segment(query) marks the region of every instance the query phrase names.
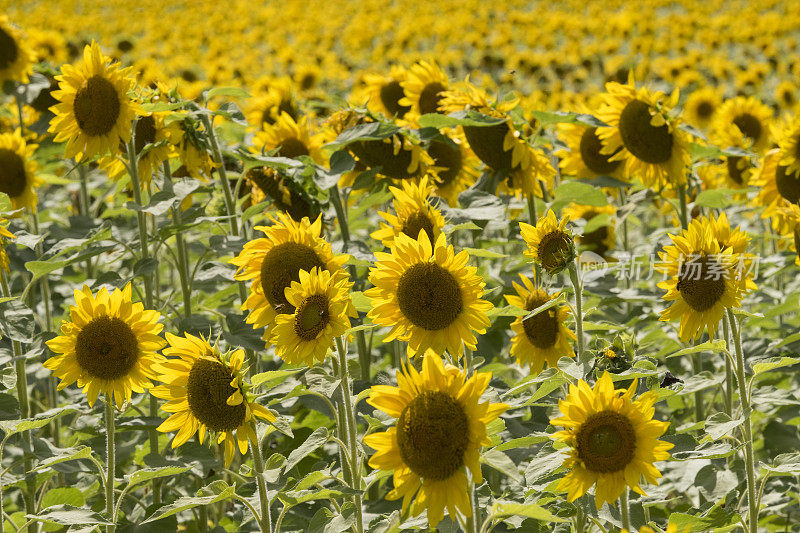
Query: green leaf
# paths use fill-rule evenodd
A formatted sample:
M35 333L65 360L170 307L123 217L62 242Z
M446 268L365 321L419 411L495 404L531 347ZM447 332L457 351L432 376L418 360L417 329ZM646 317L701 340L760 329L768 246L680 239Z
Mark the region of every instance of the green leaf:
M678 452L674 452L672 455L672 459L682 461L692 459L715 459L728 457L733 455L737 450L726 443L714 443L712 444L704 445L697 449Z
M54 419L67 414L78 411L74 406L65 406L52 409L44 412L30 419L6 420L0 422L0 428L9 436L12 434L40 428L48 424Z
M93 453L89 446L79 446L68 448L60 449L57 454L42 461L35 468L35 470L41 470L55 465L61 463L69 461L85 459L89 459Z
M705 423L705 431L713 440L717 440L728 434L740 425L741 425L744 419L742 418L731 420L730 416L724 413L714 413Z
M569 521L554 515L544 508L536 504L522 504L511 502L495 502L492 506L489 518L495 520L503 517L512 516L523 516L548 523L561 523Z
M58 487L48 491L42 499L41 508L43 509L58 505L69 505L76 508L79 508L85 505L85 498L82 492L78 489L74 487Z
M323 427L319 427L312 432L302 445L295 449L289 454L284 470L284 472L287 472L305 457L328 441L329 437L328 429Z
M357 125L342 132L333 143L328 143L325 147L331 149L338 149L354 142L373 140L382 140L390 137L398 132L400 128L393 124L389 124L381 122L372 122L369 123Z
M69 526L78 525L113 525L108 521L100 515L88 509L78 508L68 505L54 505L35 515L26 515L25 518L53 525Z
M608 201L605 194L602 189L582 182L574 181L569 181L561 184L556 190L554 203L551 206L555 211L572 203L583 205L600 207L608 205Z
M550 436L544 433L536 433L536 434L509 440L493 448L494 450L503 451L509 450L511 449L526 448L538 443L545 442L550 440Z
M372 309L372 305L371 300L367 297L360 291L352 291L350 294L352 302L357 311L362 312L368 312Z
M684 356L700 352L707 351L714 352L726 350L726 344L723 338L711 341L707 341L700 344L683 349L665 356L668 358Z
M263 372L252 376L250 381L252 386L255 387L281 380L281 381L288 377L293 375L303 370L301 367L296 369L286 369Z
M780 368L794 365L800 362L800 358L790 357L774 357L772 358L764 359L752 364L752 368L755 376Z
M734 195L742 193L732 189L714 189L700 192L695 200L695 205L718 209L723 209L742 202L734 199Z
M761 465L763 470L767 471L772 475L776 475L780 476L785 475L790 475L795 476L800 475L800 453L792 453L782 454L775 457L772 465Z
M222 96L232 98L247 98L250 96L249 92L244 89L235 87L217 87L206 91L206 99L210 100L211 99L218 96Z
M423 115L418 119L418 123L422 128L429 127L440 129L461 126L483 127L496 125L505 122L505 118L492 117L473 110L456 112L449 115L445 115L433 113Z
M334 498L356 494L360 492L346 487L342 487L337 489L331 489L325 488L321 489L297 491L281 492L277 493L277 498L286 505L292 506L310 501Z
M523 321L528 319L545 311L553 307L560 305L566 301L566 296L564 293L560 293L557 297L550 300L546 303L534 309L529 312L524 316Z
M129 475L125 475L125 479L128 483L129 488L153 479L172 476L183 473L189 470L192 467L184 467L166 466L168 467L150 468L140 469Z
M149 113L170 111L179 108L183 106L183 102L176 102L172 103L162 102L157 103L146 103L141 105L144 111Z
M490 466L496 470L504 474L514 480L518 482L522 480L522 476L516 464L506 455L501 451L496 448L492 448L483 452L481 455L481 462Z
M575 123L585 125L591 127L605 127L609 125L591 115L557 111L556 112L536 111L534 110L529 113L539 121L542 126L546 126L551 124L566 123Z
M218 480L197 491L200 493L206 493L210 492L213 494L178 498L175 502L161 507L152 515L141 523L143 524L155 521L181 512L199 506L205 506L231 499L235 493L235 488L226 484L224 481Z

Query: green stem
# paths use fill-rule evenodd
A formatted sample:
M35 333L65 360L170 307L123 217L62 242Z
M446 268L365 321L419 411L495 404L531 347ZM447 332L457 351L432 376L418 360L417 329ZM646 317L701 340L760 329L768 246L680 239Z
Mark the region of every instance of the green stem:
M583 533L585 528L586 522L585 516L583 510L577 501L575 504L576 508L575 524L575 533Z
M250 444L252 449L254 468L256 472L257 486L260 500L261 510L261 517L256 517L259 521L259 526L262 533L272 533L270 505L267 489L266 482L264 478L264 464L261 452L260 444L256 433L256 438L251 438ZM257 430L253 429L254 433Z
M481 526L481 521L480 519L481 515L474 483L470 481L469 489L469 497L473 515L467 518L467 529L469 533L480 533Z
M211 145L214 162L217 166L222 185L224 196L227 214L229 218L229 222L232 235L238 237L240 233L238 223L236 219L236 208L230 184L224 164L224 161L217 137L213 126L213 122L208 114L203 114L202 119L208 135Z
M725 368L725 377L724 396L725 412L732 420L733 416L733 370L729 356L724 356ZM727 316L723 316L723 332L726 346L729 346L730 340L730 328Z
M749 511L748 515L749 533L757 533L759 509L756 497L755 474L755 463L751 419L751 408L745 375L745 365L741 341L742 327L741 321L738 325L733 311L728 309L727 313L734 342L736 361L736 374L744 421L742 425L745 443L745 460Z
M630 532L629 505L628 489L626 485L620 497L619 503L620 507L622 524L622 528Z
M537 222L537 213L535 200L537 200L533 194L529 193L527 196L527 205L529 221L530 224L535 226ZM533 266L536 280L541 280L540 265L535 262Z
M680 205L680 217L681 225L683 229L688 229L688 216L686 190L686 186L679 186L677 189L677 194L679 199Z
M357 428L351 389L346 349L342 337L336 337L336 344L339 357L339 368L341 380L342 397L345 414L350 450L350 468L352 480L351 488L361 491L361 459L358 451ZM353 497L356 513L356 533L363 533L362 497L360 492Z
M702 390L694 392L695 404L695 417L697 423L705 420L705 416L704 395ZM692 358L692 364L695 374L700 374L702 371L702 358L696 354Z
M88 175L86 167L82 164L76 162L76 164L80 180L80 198L79 211L82 216L90 217L90 198L88 186ZM86 273L88 278L92 278L94 277L91 259L87 259L85 262Z
M114 409L111 394L107 394L105 400L106 445L106 475L105 492L106 510L108 519L115 523L106 527L106 533L114 533L116 527L114 513L115 508L114 501L115 473L115 428Z
M577 349L579 362L582 360L584 349L583 326L582 299L582 288L579 277L578 272L577 260L570 263L569 268L569 275L574 289L575 297L575 307L576 315L575 319L576 325Z
M188 318L192 315L191 308L191 294L189 281L188 260L188 252L181 228L181 210L180 203L172 206L172 216L176 229L175 237L176 243L180 282L184 306L184 316ZM165 176L165 180L171 182L171 171L169 161L165 160L163 163L163 169Z

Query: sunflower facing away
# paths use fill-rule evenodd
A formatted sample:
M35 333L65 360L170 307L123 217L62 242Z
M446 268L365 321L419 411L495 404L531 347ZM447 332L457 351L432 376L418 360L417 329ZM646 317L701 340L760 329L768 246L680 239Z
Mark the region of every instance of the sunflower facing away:
M49 131L56 134L55 142L66 141L65 157L83 160L108 153L117 154L120 142L127 143L131 137L131 126L139 108L126 94L135 86L129 69L121 69L118 64L108 64L108 58L103 55L98 44L94 41L84 48L83 61L76 66L66 64L62 68L62 74L56 77L59 82L59 89L51 94L60 102L51 108L55 116L52 120Z
M104 287L94 296L88 286L74 292L75 305L70 306L70 320L62 322L60 335L45 343L56 354L43 364L60 380L58 391L75 382L82 388L91 407L100 393L112 395L118 408L136 392L140 393L153 386L151 380L157 377L153 366L164 358L156 352L166 344L158 335L164 326L158 322L161 314L154 310L145 310L142 303L132 301L132 288L130 282L122 289L116 289L111 293Z
M553 434L553 438L569 446L569 454L562 465L571 471L559 482L558 489L568 491L567 499L571 502L583 495L595 485L595 504L598 509L605 503L614 503L628 486L641 495L645 494L639 485L643 476L648 483L655 484L662 474L654 467L654 462L669 459L673 444L658 439L670 425L653 419L657 393L650 391L633 400L637 380L627 390L615 388L610 374L606 371L591 389L583 379L577 385L571 384L567 398L558 402L562 416L551 420L550 425L566 428Z
M565 321L569 313L568 308L562 305L550 308L526 319L521 315L510 325L515 334L512 340L511 355L515 357L520 366L529 365L531 375L538 375L545 367L556 367L560 357L575 357L570 341L576 339L575 334L566 327ZM545 304L556 297L535 286L529 278L520 273L523 285L513 282L517 295L506 295L505 297L509 304L526 311L531 311Z
M33 211L37 208L38 197L36 189L42 181L36 176L37 164L33 155L38 145L33 144L27 144L19 130L12 133L0 134L0 192L7 194L10 198L13 209L27 208Z
M611 82L606 85L608 93L603 95L605 104L598 113L598 118L612 127L600 128L597 132L605 147L600 153L609 155L609 161L624 161L625 174L628 179L639 178L645 186L661 188L669 185L678 186L686 184L686 169L690 163L686 135L678 128L679 122L677 118L670 116L670 112L677 102L679 94L676 90L669 99L661 92L651 93L647 88L635 88L635 81L631 75L627 85Z
M380 222L381 228L370 235L375 239L381 241L385 247L391 248L397 235L402 233L416 239L421 231L425 231L431 242L435 242L438 237L445 222L444 218L438 210L430 204L430 195L432 191L432 187L427 177L422 177L418 184L411 181L404 181L400 183L402 188L394 187L389 188L394 197L394 205L396 216L386 212L377 213L389 223Z
M33 52L29 47L28 43L21 33L9 24L8 18L5 14L0 17L0 87L7 80L15 81L23 83L27 83L32 64L35 62L35 56Z
M238 267L234 278L239 281L252 280L249 296L241 308L251 311L246 321L255 328L267 327L263 339L269 342L271 329L278 314L292 314L296 311L284 293L293 281L300 281L300 270L309 272L315 267L326 270L335 278L347 277L347 273L341 268L348 258L346 254L334 255L329 244L320 235L322 227L321 215L312 224L306 217L296 223L288 214L280 213L270 219L274 224L270 226L258 226L254 228L265 233L265 237L252 240L245 244L241 253L229 262Z
M726 308L738 307L745 291L750 284L747 280L750 274L743 270L744 258L730 246L722 247L710 222L706 219L697 224L693 224L679 235L670 235L673 245L665 247L663 252L659 252L660 260L658 267L667 276L667 280L658 283L658 287L667 291L663 299L674 303L661 313L660 320L665 321L680 319L679 337L684 341L697 338L706 330L712 338Z
M418 238L414 239L402 233L396 236L391 253L376 252L376 265L370 269L369 280L374 286L363 293L373 301L369 316L376 325L393 327L383 342L395 339L408 342L408 355L422 354L429 348L440 354L446 349L454 357L461 357L464 345L474 350L477 342L475 333L483 334L491 323L486 314L492 307L492 303L481 299L485 283L476 272L476 267L467 266L469 256L465 250L455 254L452 246L447 245L441 233L433 245L425 232L420 232Z
M169 346L162 352L169 358L153 366L163 384L150 389L151 395L168 401L161 407L165 412L174 413L157 428L161 432L178 431L172 442L172 448L182 445L197 432L201 444L205 440L207 430L217 435L216 444L224 444L225 466L230 465L237 447L242 455L246 454L249 440L255 441L254 416L274 423L276 417L268 409L249 399L248 387L242 378L243 372L244 350L240 349L222 354L216 344L212 346L206 339L188 334L180 337L167 332L166 336Z
M311 366L324 360L336 337L344 335L351 326L349 317L357 315L350 299L349 292L352 284L346 277L331 276L331 272L314 267L310 272L303 270L299 271L299 281L293 281L284 293L288 302L294 309L293 314L278 314L272 333L271 343L276 346L276 355L291 365L304 365Z
M537 221L536 227L520 221L521 235L528 247L523 253L542 266L548 274L554 275L560 272L570 264L576 257L575 247L572 235L565 227L569 220L565 215L559 222L551 209Z
M371 387L368 404L397 419L396 425L384 432L364 436L364 443L377 450L368 463L372 468L393 471L394 488L386 497L391 500L403 499L402 507L404 512L410 508L412 515L417 516L426 508L429 526L434 528L443 519L445 508L453 520L471 516L467 472L476 485L483 481L478 457L481 446L492 444L486 433L486 425L500 416L510 406L500 403L479 402L491 378L491 372L480 372L467 379L464 372L453 366L444 364L437 354L428 351L423 358L421 374L411 366L397 372L398 386L378 385Z

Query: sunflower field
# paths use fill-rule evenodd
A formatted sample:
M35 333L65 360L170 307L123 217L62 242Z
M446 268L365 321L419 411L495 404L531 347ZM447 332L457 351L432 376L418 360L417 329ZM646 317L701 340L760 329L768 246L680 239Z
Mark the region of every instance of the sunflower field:
M489 1L334 0L322 1L0 0L0 532L245 532L384 533L404 531L574 533L800 532L800 7L795 0Z

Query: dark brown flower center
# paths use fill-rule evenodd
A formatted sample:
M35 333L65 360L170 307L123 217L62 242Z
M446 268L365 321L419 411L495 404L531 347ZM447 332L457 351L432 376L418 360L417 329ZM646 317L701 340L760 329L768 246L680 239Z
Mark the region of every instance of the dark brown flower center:
M283 157L290 158L296 158L303 155L309 155L309 151L306 145L301 140L294 138L287 138L281 142L278 148L278 154Z
M13 37L0 27L0 71L9 67L18 59L19 50L16 42Z
M568 262L573 258L574 250L574 246L572 240L569 235L560 230L555 230L543 236L539 244L537 251L538 258L544 269L550 274L558 273L562 269L567 266Z
M380 173L386 176L397 179L405 179L413 177L416 173L413 175L407 171L412 162L412 152L403 148L400 149L396 155L394 152L394 144L393 139L389 142L385 142L381 140L372 140L355 142L349 145L351 150L367 167L372 168L380 167Z
M603 175L610 174L620 166L621 161L611 161L610 158L617 153L619 149L612 154L608 155L600 153L603 146L601 141L596 132L596 128L586 128L582 135L580 143L580 152L582 160L586 166L593 172Z
M746 159L740 156L729 156L727 159L726 164L729 176L737 185L745 185L745 178L744 173L750 165Z
M305 299L297 311L294 328L296 334L302 339L307 341L314 340L324 329L330 321L329 304L327 296L323 294L313 295Z
M419 109L421 114L436 113L441 99L440 93L447 88L439 82L427 83L420 94L419 101Z
M490 126L467 126L463 127L464 133L470 147L479 159L494 170L510 170L512 167L512 151L505 151L503 148L505 138L509 131L509 126L504 122Z
M409 321L416 326L432 331L444 329L454 322L462 312L463 304L461 290L454 276L447 270L435 263L424 262L414 265L405 271L398 282L397 295L400 310Z
M401 118L412 108L399 104L399 100L404 97L404 91L399 81L392 81L380 87L380 98L381 102L391 116L396 116Z
M243 401L238 405L227 405L227 399L238 390L230 384L234 377L229 368L221 362L199 357L190 370L187 382L187 398L192 415L200 422L215 432L224 432L236 430L244 421L246 414L246 407Z
M427 150L428 153L434 161L434 166L440 167L437 174L438 182L441 186L445 186L454 180L458 175L462 168L463 162L461 151L458 147L445 142L437 141L432 141Z
M416 474L424 479L437 480L446 480L464 465L464 456L469 444L469 421L462 405L449 395L440 391L426 391L417 396L406 406L397 422L397 440L403 462Z
M91 136L99 136L108 134L112 131L120 114L121 104L116 89L111 81L99 75L95 75L87 80L84 86L77 91L73 105L73 110L78 125L84 134Z
M646 102L639 100L633 100L625 106L620 116L619 130L625 148L641 161L652 164L664 163L671 158L674 139L666 124L655 126L651 125L652 116L650 112L650 107Z
M758 140L762 132L763 128L761 123L757 117L749 113L744 113L733 118L733 122L739 129L745 137L754 142Z
M286 288L290 286L293 281L298 282L300 269L310 272L315 266L325 271L325 266L315 251L307 245L293 242L286 242L277 245L268 252L262 261L261 270L261 281L265 297L272 307L280 313L290 313L294 311L293 307L287 301L284 293Z
M550 308L533 316L523 320L523 328L526 335L531 344L537 348L542 349L547 349L555 345L558 338L559 328L559 324L557 318L557 313L554 308ZM531 311L547 303L551 299L546 295L537 291L530 295L526 303L526 310Z
M725 292L726 284L725 277L727 273L724 266L711 257L703 256L683 263L680 267L678 277L679 281L677 287L683 300L694 310L700 312L710 309L721 299Z
M792 203L797 204L800 199L800 172L796 171L790 174L787 173L787 168L778 164L775 175L776 185L779 192L783 198Z
M401 232L415 239L417 239L421 230L424 230L428 237L430 242L434 242L434 227L432 222L428 215L426 210L419 210L407 218L404 223Z
M27 184L27 180L24 162L20 156L14 151L3 147L0 151L0 191L13 198L19 197L25 190Z
M578 429L576 439L576 445L578 456L588 470L603 473L621 472L634 458L636 447L636 435L632 423L623 415L613 411L603 411L590 416Z
M93 319L81 329L77 336L75 346L76 358L79 366L93 377L105 380L113 380L127 376L137 363L139 356L138 340L130 325L118 317L101 316Z
M155 118L152 116L143 116L137 120L135 128L135 147L137 155L141 153L145 146L156 142L156 129Z

